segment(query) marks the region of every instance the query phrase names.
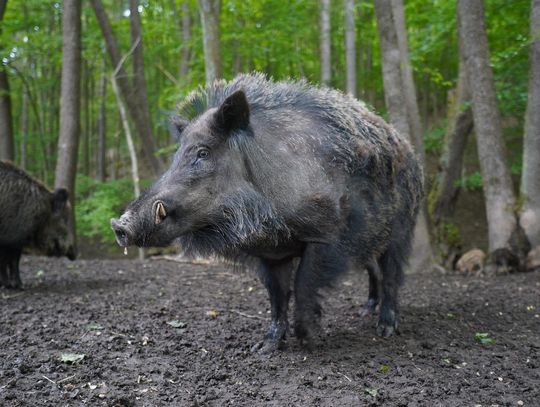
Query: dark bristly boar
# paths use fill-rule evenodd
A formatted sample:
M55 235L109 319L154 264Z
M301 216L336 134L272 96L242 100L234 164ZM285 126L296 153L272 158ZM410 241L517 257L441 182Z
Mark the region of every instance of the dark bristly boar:
M0 286L11 288L21 288L21 281L19 271L19 262L23 248L31 248L39 253L51 256L66 256L72 260L76 258L76 251L70 225L71 219L71 208L68 201L68 193L64 188L51 192L42 184L11 164L0 160Z
M253 348L265 353L277 349L287 333L287 310L294 274L295 316L295 332L298 339L309 346L318 326L321 309L319 302L320 289L329 285L351 265L356 269L367 268L370 275L369 298L363 313L371 312L380 302L380 314L377 327L378 335L389 336L397 329L397 296L405 262L409 254L415 221L423 194L422 171L408 142L392 128L358 101L335 90L311 86L304 82L274 82L259 74L240 75L229 83L221 81L191 94L180 106L181 117L172 120L181 144L171 166L158 181L129 206L121 217L110 221L120 246L163 246L177 240L186 251L204 255L217 254L228 258L243 255L258 259L260 277L269 292L272 323L265 338ZM301 258L295 274L293 268L293 258Z

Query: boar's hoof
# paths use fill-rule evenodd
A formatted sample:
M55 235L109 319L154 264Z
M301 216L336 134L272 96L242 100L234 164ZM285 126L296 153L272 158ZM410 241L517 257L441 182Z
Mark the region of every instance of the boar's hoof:
M304 324L297 323L295 327L295 334L302 348L303 348L309 352L313 351L315 347L315 343L314 338L313 329Z
M396 331L396 327L393 325L387 325L389 324L379 322L377 325L377 334L378 336L386 338L392 336Z
M273 322L270 327L268 332L262 341L255 344L251 349L252 352L256 352L265 355L270 354L279 349L281 349L284 344L286 335L288 328L287 323L279 323Z
M269 355L278 350L282 348L284 341L280 339L270 338L266 338L261 341L257 343L251 348L251 352L260 354L261 355Z
M364 318L375 313L378 303L377 299L369 298L367 302L363 305L359 312L359 317Z

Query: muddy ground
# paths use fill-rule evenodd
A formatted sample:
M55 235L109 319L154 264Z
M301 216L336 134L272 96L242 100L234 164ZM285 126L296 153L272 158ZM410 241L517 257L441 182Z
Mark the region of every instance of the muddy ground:
M292 337L284 350L267 359L251 353L249 348L262 336L269 318L266 292L252 274L220 266L181 264L172 261L90 260L73 262L27 256L21 263L24 292L0 289L0 405L5 406L314 406L356 406L363 405L408 406L540 405L540 272L486 278L436 274L408 276L401 298L401 335L385 340L374 336L374 316L361 321L357 313L367 294L367 277L364 273L347 275L326 297L320 344L311 354L301 349ZM71 364L60 361L63 353L85 355L81 361Z

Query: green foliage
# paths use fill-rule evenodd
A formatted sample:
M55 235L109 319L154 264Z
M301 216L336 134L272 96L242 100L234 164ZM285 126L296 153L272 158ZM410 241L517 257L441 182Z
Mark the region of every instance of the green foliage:
M426 152L430 152L439 154L442 150L444 142L444 138L446 130L446 120L444 120L442 124L427 131L424 135L424 147Z
M456 181L456 185L469 191L474 191L482 188L483 184L482 175L477 171L467 175L463 176Z
M130 179L126 179L104 182L102 183L84 175L79 174L77 178L77 189L76 216L78 229L78 233L83 236L90 237L97 237L104 242L114 242L114 235L111 231L109 222L111 218L117 217L126 204L133 199L133 185ZM149 185L151 180L141 182L142 185Z

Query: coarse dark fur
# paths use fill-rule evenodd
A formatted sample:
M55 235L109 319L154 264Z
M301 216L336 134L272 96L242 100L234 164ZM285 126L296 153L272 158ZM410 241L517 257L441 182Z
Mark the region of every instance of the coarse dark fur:
M294 276L294 292L296 300L295 331L298 338L309 344L321 313L318 297L321 288L327 286L351 266L368 269L370 280L369 298L363 312L372 312L379 303L381 307L377 331L382 336L392 335L397 326L397 291L402 279L404 265L409 254L414 226L422 195L422 172L409 143L392 128L358 101L335 90L312 86L305 82L274 82L259 74L241 75L230 82L219 81L189 95L179 108L181 116L172 123L181 144L168 171L137 200L130 204L120 219L111 221L120 245L166 245L177 239L185 250L202 254L216 254L228 257L246 255L260 259L260 275L269 292L272 310L272 323L267 335L257 348L264 352L277 349L287 333L287 311L295 257L301 260Z
M23 248L30 248L42 254L53 256L66 256L71 259L75 259L76 251L70 225L71 219L71 208L68 201L68 192L64 189L58 189L54 192L49 191L44 185L32 178L22 170L7 162L0 161L0 286L11 288L21 288L21 281L19 271L19 263Z

